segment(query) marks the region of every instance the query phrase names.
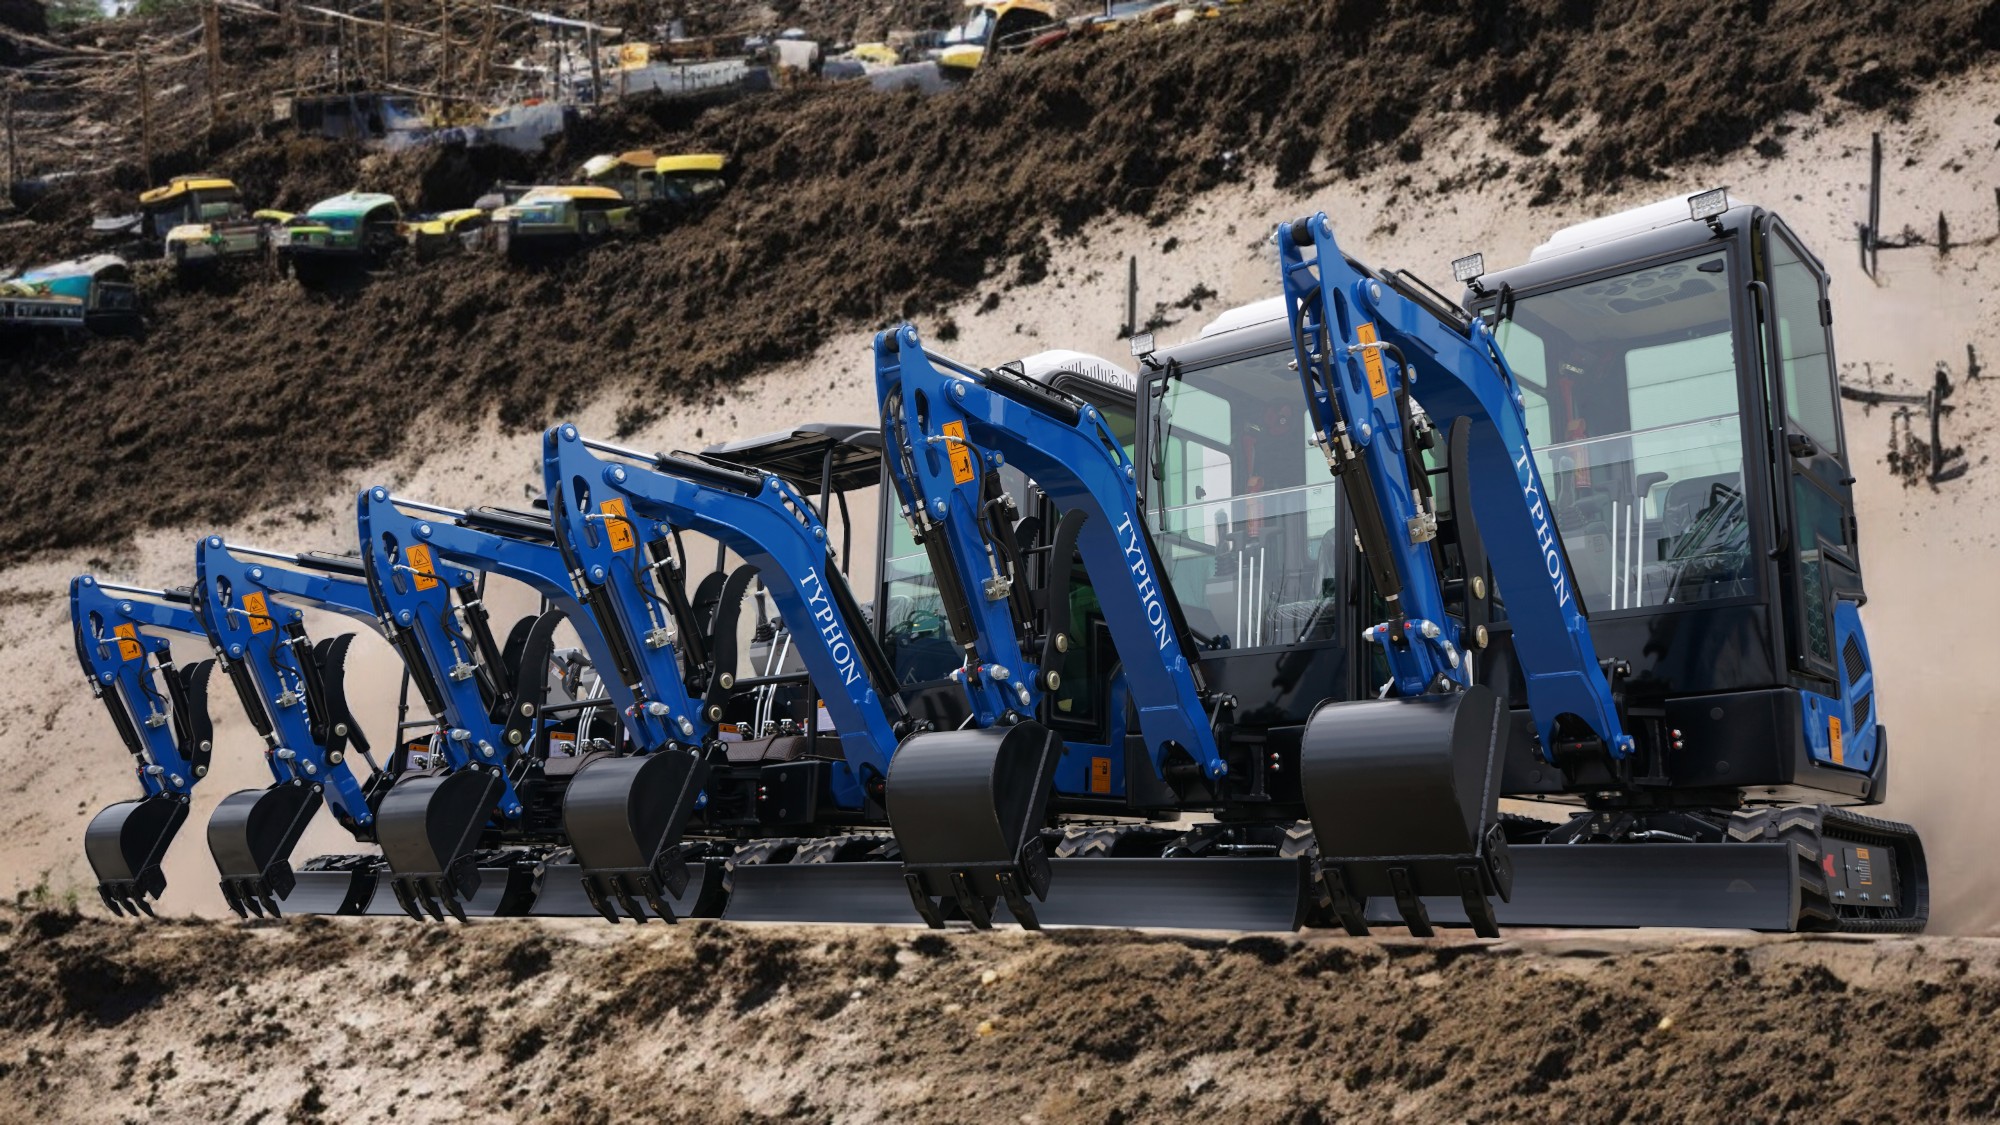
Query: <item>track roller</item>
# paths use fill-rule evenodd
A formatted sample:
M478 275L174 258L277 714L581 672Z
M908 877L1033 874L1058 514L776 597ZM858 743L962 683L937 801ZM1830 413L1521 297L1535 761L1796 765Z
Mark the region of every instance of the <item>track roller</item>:
M619 921L621 905L625 914L642 923L648 918L644 902L666 922L677 918L669 900L682 896L690 876L680 838L707 776L707 765L691 752L668 748L647 755L602 758L585 764L573 777L564 796L563 821L581 871L582 887L592 906L609 921Z
M1490 897L1510 898L1513 875L1497 810L1505 713L1496 695L1481 685L1457 692L1391 699L1322 704L1309 719L1301 747L1301 784L1317 843L1320 905L1334 914L1350 934L1367 934L1367 898L1392 896L1407 927L1419 937L1434 933L1422 896L1448 896L1460 899L1475 931L1482 936L1499 936Z
M397 901L410 916L421 921L426 915L441 922L447 912L462 922L466 920L463 903L479 891L481 877L473 857L490 814L502 793L502 777L498 770L473 767L449 774L400 779L384 797L377 818L378 840L390 869L390 885Z
M114 915L154 914L148 899L159 899L167 884L160 866L163 855L189 814L189 798L184 795L161 793L138 800L115 803L100 811L86 828L85 851L99 882L98 889L103 902Z
M1054 768L1063 748L1061 740L1038 722L1025 721L1009 727L925 733L903 742L891 762L884 803L903 858L905 881L918 914L933 928L943 928L946 902L953 902L976 929L991 927L996 902L1002 900L1023 928L1039 929L1039 919L1029 899L1046 900L1050 881L1049 857L1039 832L1045 821Z
M297 882L288 857L323 802L320 787L295 779L260 790L243 790L229 795L219 804L208 824L208 843L221 875L220 886L228 905L240 916L280 916L279 902L289 897Z

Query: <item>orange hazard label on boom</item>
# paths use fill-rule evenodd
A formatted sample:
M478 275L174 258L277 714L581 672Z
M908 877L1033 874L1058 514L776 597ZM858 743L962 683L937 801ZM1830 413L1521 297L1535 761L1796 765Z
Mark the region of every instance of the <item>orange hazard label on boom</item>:
M955 484L971 483L975 475L972 451L966 441L966 431L962 422L946 422L941 429L949 440L947 444Z
M436 587L438 583L430 548L425 545L418 544L409 546L404 553L407 564L413 572L415 588L420 591L429 590Z
M243 597L243 609L253 634L267 632L273 628L265 596L260 592L252 592Z
M601 513L606 517L605 524L610 543L614 552L621 552L631 549L635 544L635 535L632 525L627 518L627 510L623 499L611 499L602 502L600 506Z
M136 626L128 623L115 626L114 634L118 639L117 643L121 658L126 661L139 660L143 655L143 649L138 641Z
M1372 397L1382 397L1388 393L1388 385L1380 348L1368 347L1363 350L1362 356ZM1356 336L1359 343L1365 345L1376 343L1378 338L1372 322L1364 322L1357 327Z

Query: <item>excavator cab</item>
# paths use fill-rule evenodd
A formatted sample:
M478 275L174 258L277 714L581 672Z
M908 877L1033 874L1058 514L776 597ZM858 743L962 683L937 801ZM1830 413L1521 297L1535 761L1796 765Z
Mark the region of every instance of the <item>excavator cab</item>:
M1858 556L1852 488L1833 361L1826 270L1776 214L1708 192L1715 213L1696 220L1682 197L1568 229L1538 248L1524 266L1473 279L1466 304L1492 327L1519 384L1558 531L1601 648L1631 666L1623 686L1633 706L1660 709L1672 737L1634 770L1647 788L1754 790L1756 796L1846 804L1878 802L1886 776L1886 737L1866 688L1873 678L1855 610L1867 601ZM1554 794L1613 780L1603 762L1574 760L1553 771L1518 758L1509 762L1510 790ZM1509 629L1495 627L1494 675L1506 675Z
M1471 659L1466 683L1501 696L1509 718L1497 789L1505 797L1573 807L1564 822L1503 818L1513 870L1513 900L1496 906L1500 924L1659 925L1894 931L1921 929L1928 910L1922 851L1913 829L1848 811L1884 799L1887 746L1858 608L1866 602L1833 359L1826 269L1776 214L1716 192L1683 196L1566 229L1510 270L1487 273L1476 254L1453 264L1466 293L1456 303L1405 272L1344 263L1354 286L1338 290L1369 334L1336 347L1383 362L1448 363L1489 332L1505 364L1407 384L1424 436L1416 511L1436 527L1408 529L1412 541L1428 540L1453 630ZM1258 651L1255 613L1238 625L1239 604L1290 617L1300 553L1250 523L1268 520L1268 500L1229 511L1212 498L1267 475L1247 462L1269 423L1240 404L1260 373L1298 399L1288 308L1281 299L1226 312L1191 342L1146 359L1140 449L1150 513L1193 627L1230 635L1231 647L1203 658L1214 679ZM1541 545L1553 590L1531 588L1511 558L1517 599L1574 599L1627 742L1613 745L1531 711L1524 651L1547 638L1517 638L1498 552L1507 498L1466 451L1467 395L1497 379L1516 392L1541 490L1511 501L1547 513ZM1382 646L1348 644L1383 608L1346 496L1305 504L1308 537L1324 527L1318 575L1337 602L1323 657L1312 628L1263 640L1295 645L1278 659L1320 665L1304 698L1367 699L1386 689ZM1438 922L1463 922L1453 899L1423 895ZM1267 574L1261 596L1256 578L1224 578L1247 561ZM1319 457L1305 437L1290 443L1289 458ZM1254 542L1266 553L1238 561L1240 545Z

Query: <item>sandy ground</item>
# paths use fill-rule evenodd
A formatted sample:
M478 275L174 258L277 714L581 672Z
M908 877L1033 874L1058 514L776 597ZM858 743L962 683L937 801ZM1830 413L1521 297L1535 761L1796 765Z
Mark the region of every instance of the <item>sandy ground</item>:
M505 922L431 928L349 919L230 925L116 922L0 911L0 1115L10 1120L126 1121L969 1122L1098 1125L1166 1120L1262 1121L1989 1120L2000 1106L2000 1057L1987 1026L2000 1001L2000 944L1983 939L1836 940L1656 932L1633 937L1518 935L1496 942L1059 932L958 935L835 927L799 929L690 923L671 928Z
M1987 277L2000 265L1993 246L1973 244L1994 234L1999 70L1942 83L1899 120L1849 110L1835 122L1797 120L1781 159L1743 158L1683 173L1651 190L1530 209L1527 186L1479 180L1441 202L1398 167L1347 181L1323 173L1296 193L1255 186L1219 189L1167 227L1112 221L1058 246L1041 285L984 294L919 326L933 337L947 319L960 335L945 351L987 365L1050 346L1074 347L1120 358L1126 260L1138 257L1142 308L1166 317L1162 343L1189 336L1215 312L1275 290L1274 254L1263 238L1273 223L1319 208L1332 214L1346 246L1364 259L1444 280L1451 258L1478 249L1494 264L1517 261L1554 228L1677 191L1727 183L1737 195L1780 210L1834 271L1838 358L1850 378L1916 391L1941 360L1962 371L1967 343L1995 355ZM1848 405L1847 429L1859 482L1861 542L1872 600L1865 612L1897 758L1889 813L1922 826L1932 858L1935 929L1980 934L2000 928L2000 912L1983 859L2000 845L2000 823L1984 813L2000 774L1981 737L1995 719L1995 693L1983 682L1983 650L2000 624L2000 598L1987 581L1995 535L1982 521L2000 485L1979 444L1994 418L1984 382L1965 385L1946 435L1970 448L1971 472L1936 489L1906 487L1885 466L1889 412ZM154 586L188 581L190 543L214 529L236 540L292 549L352 545L352 497L361 486L386 482L403 494L451 504L522 503L534 490L538 434L458 427L423 417L411 425L433 436L423 452L339 480L289 506L312 517L247 518L235 527L148 530L114 552L47 558L0 574L0 735L28 765L0 798L11 846L0 861L0 886L62 895L89 886L80 833L94 810L133 791L127 759L76 675L61 590L78 571ZM866 421L873 415L866 332L855 332L712 403L667 413L627 440L633 445L681 449L768 430L795 419ZM1854 225L1865 212L1868 136L1879 129L1890 151L1883 226L1928 229L1947 212L1958 245L1946 257L1923 248L1884 253L1878 282L1857 269ZM252 731L222 704L215 772L199 790L193 826L230 790L265 782ZM368 729L386 733L396 698L396 669L386 644L363 638L349 694ZM216 913L222 907L205 850L192 826L170 860L168 912ZM1493 152L1480 124L1470 120L1426 149L1425 176L1465 173ZM570 419L607 436L629 395L606 394ZM349 842L328 824L304 842L300 854L347 849Z

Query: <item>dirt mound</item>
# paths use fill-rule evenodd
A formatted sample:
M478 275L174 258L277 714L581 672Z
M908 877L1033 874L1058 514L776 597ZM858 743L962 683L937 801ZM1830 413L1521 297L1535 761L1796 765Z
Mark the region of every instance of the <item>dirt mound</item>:
M1 1093L23 1118L73 1120L253 1118L427 1121L466 1119L721 1121L1025 1120L1103 1123L1194 1118L1302 1122L1413 1115L1430 1121L1987 1117L2000 1108L2000 1054L1979 1016L2000 1004L1993 943L1528 938L1499 943L1168 937L1111 933L969 934L703 925L586 931L515 922L459 928L354 921L128 926L58 914L11 916L0 941Z
M1303 3L1267 0L1193 27L1147 27L1004 66L950 95L869 95L852 88L800 89L698 113L662 102L613 114L556 150L539 170L554 175L586 151L656 143L726 151L737 172L736 189L700 223L602 249L558 268L530 272L479 259L396 269L349 296L313 295L263 276L186 294L155 283L144 336L21 351L0 374L0 429L14 517L0 533L0 556L114 540L139 525L236 517L406 447L426 409L472 421L493 410L509 427L541 426L610 385L630 388L644 411L714 396L754 368L807 354L836 329L892 322L984 288L1039 279L1049 242L1116 212L1165 220L1207 188L1269 168L1283 182L1403 160L1419 193L1424 143L1440 113L1480 112L1521 156L1491 169L1549 196L1658 174L1661 166L1753 143L1783 146L1771 123L1792 110L1891 101L1923 81L1982 57L2000 33L2000 4L1715 5L1686 0L1611 6L1542 2L1470 9L1454 4ZM364 184L397 188L418 208L467 204L492 172L535 173L452 150L377 160L325 142L246 138L213 162L279 203ZM90 419L89 458L76 458L75 420ZM105 489L107 463L144 487ZM1555 149L1545 135L1565 129L1576 137Z

